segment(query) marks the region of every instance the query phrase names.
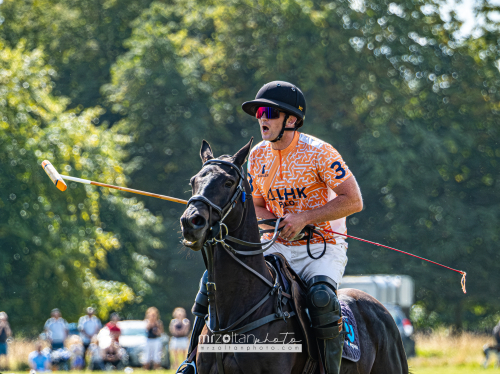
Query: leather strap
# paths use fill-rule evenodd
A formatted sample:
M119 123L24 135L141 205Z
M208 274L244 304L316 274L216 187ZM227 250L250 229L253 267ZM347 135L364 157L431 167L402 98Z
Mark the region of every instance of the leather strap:
M293 316L295 316L295 312L291 311L293 312L287 313L280 317L273 313L248 324L240 328L230 331L234 334L242 334L249 331L253 330L259 327L276 320L285 320Z
M313 226L306 226L304 229L307 234L307 252L310 258L317 260L324 256L326 252L326 241L322 233L316 230L315 230ZM314 233L320 236L323 240L324 248L322 252L318 257L314 257L311 252L310 249L310 241Z
M310 316L312 324L312 326L316 328L317 327L325 326L332 323L339 321L342 317L338 315L341 313L338 311L333 311L327 313L316 316Z
M269 232L274 232L272 239L268 241L259 243L255 243L244 241L240 239L227 235L224 239L244 246L255 247L265 247L258 250L250 251L239 251L229 246L228 247L232 252L236 254L248 256L253 255L257 255L263 253L269 249L275 243L282 228L278 228L281 218L276 218L278 219L274 219L264 220L271 222L276 222L274 230L269 230ZM263 221L259 221L260 224Z
M216 357L218 372L220 374L224 374L223 359L223 353L221 352L216 352Z

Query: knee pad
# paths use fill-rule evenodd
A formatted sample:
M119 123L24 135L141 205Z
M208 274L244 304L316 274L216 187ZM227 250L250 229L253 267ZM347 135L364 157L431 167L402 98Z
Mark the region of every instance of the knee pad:
M307 304L313 329L316 333L316 337L320 339L331 339L335 338L340 334L341 318L341 308L336 293L335 282L330 278L326 276L318 276L311 279L308 289L307 298Z
M208 279L208 271L205 271L200 281L199 286L199 290L195 299L195 302L192 308L192 313L197 316L204 318L208 313L208 294L206 286Z

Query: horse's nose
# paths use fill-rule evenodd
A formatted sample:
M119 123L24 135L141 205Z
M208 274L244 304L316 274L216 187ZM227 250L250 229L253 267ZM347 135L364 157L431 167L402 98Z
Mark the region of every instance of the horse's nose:
M185 216L181 218L181 222L184 227L189 227L195 230L203 228L206 224L206 220L203 216L199 214L197 214L187 217Z

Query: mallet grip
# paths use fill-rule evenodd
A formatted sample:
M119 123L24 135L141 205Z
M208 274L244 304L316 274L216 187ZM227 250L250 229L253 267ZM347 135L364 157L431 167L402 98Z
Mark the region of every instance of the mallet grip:
M42 163L42 167L58 189L64 192L67 188L67 186L60 174L58 173L52 164L48 160L44 160Z

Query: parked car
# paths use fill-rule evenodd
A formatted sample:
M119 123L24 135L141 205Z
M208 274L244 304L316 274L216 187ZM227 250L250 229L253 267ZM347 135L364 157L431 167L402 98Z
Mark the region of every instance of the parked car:
M395 321L400 333L405 351L408 358L416 356L415 347L415 342L413 339L413 335L414 329L410 320L406 316L402 310L398 305L391 304L386 302L384 305L391 315Z
M143 365L143 356L147 340L146 322L141 320L126 320L118 322L118 326L121 330L121 334L119 338L119 342L120 346L126 349L128 356L128 366L139 367ZM161 366L166 369L170 369L169 349L168 347L169 339L168 335L164 334L159 338L162 340L162 359ZM110 333L108 328L105 327L99 331L98 338L99 345L103 350L110 345L111 341Z

